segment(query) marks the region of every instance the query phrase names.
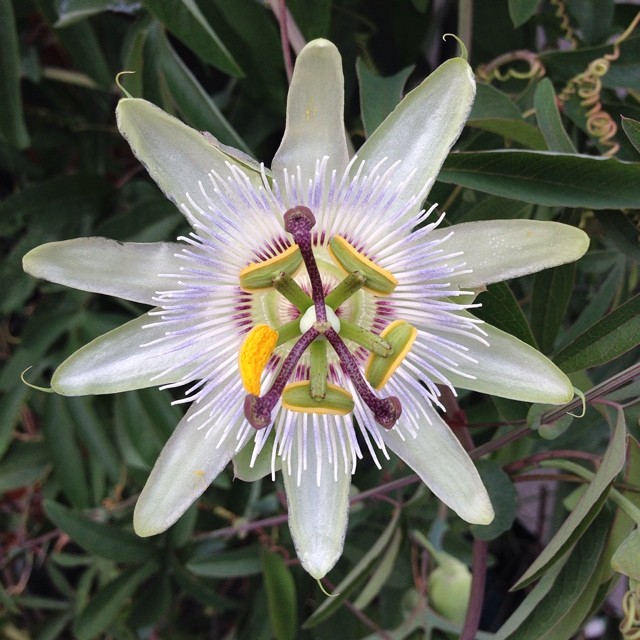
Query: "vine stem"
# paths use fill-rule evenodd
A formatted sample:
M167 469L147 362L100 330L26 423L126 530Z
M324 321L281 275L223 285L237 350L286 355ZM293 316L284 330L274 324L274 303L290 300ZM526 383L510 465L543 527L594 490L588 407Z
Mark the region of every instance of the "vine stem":
M472 576L471 589L468 607L464 625L460 636L460 640L475 640L479 626L483 605L486 577L488 546L486 541L474 539L472 553Z

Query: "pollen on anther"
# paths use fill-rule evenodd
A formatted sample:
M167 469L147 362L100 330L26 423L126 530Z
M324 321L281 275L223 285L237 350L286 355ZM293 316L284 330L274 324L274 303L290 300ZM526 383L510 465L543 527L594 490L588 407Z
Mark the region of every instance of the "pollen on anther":
M238 359L240 373L244 388L250 394L258 396L260 392L261 375L276 345L279 333L267 325L261 324L255 326L246 336L239 350Z

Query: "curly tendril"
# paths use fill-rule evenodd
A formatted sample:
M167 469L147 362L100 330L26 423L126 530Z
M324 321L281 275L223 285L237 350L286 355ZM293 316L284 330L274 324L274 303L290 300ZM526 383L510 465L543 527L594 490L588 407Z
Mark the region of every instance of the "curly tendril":
M478 67L476 72L479 79L486 82L490 82L496 80L500 82L504 82L510 79L525 80L536 78L542 78L546 72L545 68L535 53L527 50L520 50L506 53L485 64ZM502 68L517 62L525 62L529 69L525 71L520 71L513 67L510 67L505 70Z
M640 594L638 588L627 590L623 597L622 602L623 616L619 626L623 640L640 640Z
M620 54L619 46L634 30L640 20L640 13L638 13L627 29L612 44L614 51L594 60L589 64L586 70L570 79L558 97L559 104L566 104L575 94L579 98L580 104L585 110L587 133L605 147L610 147L602 155L611 156L616 154L620 147L618 143L612 140L617 132L618 127L608 112L605 111L600 100L602 88L602 77L606 75L609 70L611 62L619 58Z
M555 15L560 19L560 27L564 34L564 38L571 43L573 50L577 47L578 43L573 28L572 28L566 6L563 0L550 0L551 5L556 8Z

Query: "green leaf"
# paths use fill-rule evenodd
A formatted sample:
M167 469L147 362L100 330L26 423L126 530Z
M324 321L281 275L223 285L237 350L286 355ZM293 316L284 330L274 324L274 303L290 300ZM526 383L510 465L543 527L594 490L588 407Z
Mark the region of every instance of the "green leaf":
M552 351L556 337L564 319L567 307L573 291L575 276L575 262L539 272L534 276L531 310L531 328L541 351L546 354Z
M476 128L496 134L504 138L508 141L516 142L530 149L543 151L547 149L547 145L543 136L539 130L534 126L520 119L515 119L497 118L496 117L483 119L470 119L467 123L468 126Z
M213 607L218 610L223 611L236 608L236 603L224 597L188 572L178 561L174 556L170 560L173 574L178 584L185 593L208 607Z
M583 621L588 612L599 585L598 578L598 564L606 539L611 518L607 512L596 519L571 551L558 572L551 571L541 579L542 586L533 590L526 598L498 632L496 636L498 640L552 640L571 637Z
M621 118L622 122L622 127L625 133L630 141L639 153L640 151L640 122L636 120L622 116Z
M530 218L533 207L533 205L514 200L481 194L477 193L479 202L459 216L456 211L454 216L450 211L447 217L452 221L458 222L468 222L485 220L514 219Z
M58 19L54 26L57 27L64 27L85 19L93 15L106 11L113 11L128 14L133 14L140 8L140 0L60 0L58 4Z
M110 89L115 74L110 69L102 47L91 24L86 21L57 30L57 34L65 48L69 53L78 69L85 72L98 86L104 90Z
M279 553L263 550L262 555L261 553L265 588L267 596L269 615L272 630L277 640L296 640L298 627L297 612L297 600L295 584L292 575L283 558Z
M469 118L473 120L489 119L494 118L517 120L521 120L521 114L518 108L507 95L489 84L482 83L478 83L476 89L477 89L476 96Z
M27 396L31 391L26 385L20 383L8 392L3 394L3 399L0 405L0 458L1 460L8 448L13 437L14 429L19 420L23 405L26 400Z
M194 0L144 0L144 5L178 38L204 61L214 66L224 72L235 77L241 77L243 72L205 18Z
M612 158L605 159L582 155L567 155L550 152L511 150L451 153L445 162L438 178L442 182L456 184L496 195L542 205L572 207L587 207L597 209L611 209L636 208L640 203L637 186L640 181L640 163L625 163Z
M599 320L611 306L613 300L616 295L622 281L625 268L624 264L618 263L613 266L602 284L585 306L573 325L559 336L559 348L563 348L572 342L584 331L590 326Z
M540 3L540 0L509 0L508 8L510 17L515 28L519 27L528 21L536 12Z
M567 2L570 13L572 17L576 22L581 31L581 38L585 43L590 44L605 41L611 34L614 15L614 0L599 0L595 3L591 0L568 0Z
M402 540L402 532L399 527L395 531L392 539L382 556L375 569L353 603L353 606L361 610L365 609L379 594L382 589L387 583L396 563Z
M640 245L638 241L638 237L640 231L631 220L629 215L619 211L605 211L596 213L597 220L603 231L606 238L612 241L618 250L631 260L640 264Z
M333 614L342 606L342 602L361 586L373 570L379 557L385 552L392 540L399 519L400 511L396 510L392 518L380 536L356 565L335 588L333 596L326 599L304 623L301 628L312 628Z
M527 415L527 424L531 430L537 430L539 435L545 439L551 440L560 436L570 427L575 417L568 413L563 415L555 420L542 422L542 419L546 413L556 408L554 405L532 404Z
M186 568L190 571L199 576L215 578L226 578L256 575L262 573L262 566L258 547L251 546L212 555L208 555L202 558L194 557L187 563Z
M76 509L82 509L88 507L90 503L86 471L83 456L74 436L74 426L68 410L68 405L61 396L53 395L47 398L46 412L42 424L43 433L54 467L54 475L58 480L67 498Z
M250 153L250 150L225 117L188 68L176 53L159 27L155 25L149 32L149 44L153 59L164 76L168 87L186 122L195 128L210 132L223 143Z
M106 426L95 410L95 404L88 397L69 397L65 400L76 425L78 434L85 445L94 456L99 465L106 471L111 481L115 483L120 480L121 462L112 440L106 433Z
M554 361L564 372L572 372L599 365L610 361L640 344L640 293L611 312L589 328L558 354Z
M611 484L623 467L626 454L626 425L623 412L620 410L610 443L604 455L600 466L579 501L577 506L570 514L545 548L514 586L513 590L523 588L538 578L554 564L582 535L592 522L601 509Z
M523 341L533 347L537 347L536 342L528 322L510 287L504 282L488 285L486 292L481 293L478 297L478 302L483 305L474 311L474 315Z
M537 85L534 96L534 106L536 113L536 119L549 150L562 153L573 154L577 152L567 133L563 126L559 111L556 102L556 97L552 83L548 78L544 78Z
M45 447L39 443L26 443L16 442L9 450L0 464L0 493L22 487L29 486L43 479L50 467L50 464Z
M137 598L133 603L132 609L128 619L129 625L134 628L138 629L151 627L167 616L167 612L170 611L173 601L171 583L168 572L163 568L161 575L156 575L151 583L144 591L144 597Z
M113 525L90 520L82 515L51 500L44 500L44 506L45 512L51 521L66 533L78 544L91 553L118 562L129 562L134 563L146 561L156 553L156 547L152 541L140 538L134 534Z
M325 37L329 37L329 29L331 21L331 16L332 4L331 0L287 0L287 8L292 12L295 22L299 25L302 32L308 41L316 38Z
M362 58L357 58L356 68L359 87L361 114L366 138L374 131L395 108L402 98L402 93L407 80L414 68L413 66L405 68L393 76L383 77L373 72Z
M516 515L517 497L515 488L511 480L498 463L492 460L481 459L476 462L478 470L491 499L495 514L494 520L489 525L471 525L470 529L475 538L486 541L492 540L511 528Z
M577 75L586 71L589 65L598 58L611 54L613 50L611 44L593 47L581 47L575 50L562 51L554 50L540 54L539 58L547 71L547 75L561 82L565 82ZM610 67L608 71L601 79L603 87L640 90L640 37L633 35L620 44L620 56Z
M149 562L139 567L128 570L111 582L97 593L80 613L74 624L75 637L79 640L90 640L96 637L104 631L114 622L125 606L127 602L139 585L157 570L157 562Z
M19 149L24 149L30 145L29 135L25 124L21 97L20 76L20 58L15 18L11 1L6 0L0 3L0 135L11 145Z

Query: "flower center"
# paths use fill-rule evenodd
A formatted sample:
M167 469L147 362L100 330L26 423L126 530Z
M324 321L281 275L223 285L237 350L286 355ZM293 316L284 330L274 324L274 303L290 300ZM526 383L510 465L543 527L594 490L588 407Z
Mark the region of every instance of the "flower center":
M285 409L306 413L330 413L344 415L353 411L354 403L349 391L329 383L328 344L333 348L343 372L350 378L353 389L372 412L377 422L386 429L392 428L403 411L400 402L396 396L379 397L372 389L370 383L378 390L385 384L409 350L415 338L415 329L401 320L393 323L380 336L337 315L338 308L363 287L376 296L388 296L399 283L394 276L364 256L344 238L335 235L329 242L331 256L346 274L345 278L329 292L325 294L318 264L313 251L312 229L317 221L309 208L300 205L288 210L284 216L285 231L292 235L295 244L277 257L244 268L240 274L241 287L250 292L272 287L298 310L299 317L275 329L265 325L258 325L246 336L239 353L240 372L247 394L243 412L254 429L266 428L272 421L271 412L281 398ZM295 339L267 393L259 395L259 379L273 349ZM371 352L365 375L345 340L351 341ZM309 357L308 380L288 383L304 353ZM311 290L310 296L292 277L303 262L305 266Z

